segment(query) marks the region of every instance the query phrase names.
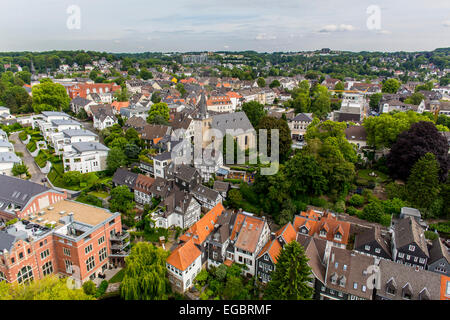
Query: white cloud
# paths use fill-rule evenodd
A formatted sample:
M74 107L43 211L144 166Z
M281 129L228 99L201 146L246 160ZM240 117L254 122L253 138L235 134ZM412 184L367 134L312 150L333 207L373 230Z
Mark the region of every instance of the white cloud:
M388 30L379 30L375 33L383 35L387 35L392 34L392 32Z
M450 20L446 20L448 21L444 21L443 24L445 27L450 27Z
M274 40L278 38L274 35L270 35L266 33L262 33L258 34L255 38L257 40Z

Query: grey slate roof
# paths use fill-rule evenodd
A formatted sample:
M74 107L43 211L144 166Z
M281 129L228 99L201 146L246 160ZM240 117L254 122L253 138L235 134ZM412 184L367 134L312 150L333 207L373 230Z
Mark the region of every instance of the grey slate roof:
M429 254L423 230L421 226L417 223L415 219L411 217L406 217L408 218L400 219L394 227L395 237L395 243L397 248L400 248L410 244L410 243L414 242L418 245L425 255L429 257Z
M112 180L113 183L117 185L125 185L132 189L134 189L136 181L137 177L138 179L138 174L136 173L131 172L126 169L122 168L118 168L114 174Z
M77 142L72 144L73 149L74 149L79 153L90 151L107 151L110 149L98 142L92 141L88 142Z
M72 120L68 119L70 120L58 119L60 120L52 120L51 122L52 124L57 126L60 125L81 125L78 121Z
M230 183L229 182L225 182L217 180L215 181L214 182L213 189L219 192L226 192L228 191L230 187Z
M254 130L254 129L248 118L245 113L246 112L240 112L232 113L220 114L213 116L212 124L212 128L220 130L225 136L227 129L242 129L244 132L248 130Z
M10 203L13 203L22 207L26 205L30 199L34 196L50 190L50 189L39 184L29 181L5 175L0 175L0 209L7 208Z
M391 257L391 252L390 247L385 239L382 237L381 232L379 227L374 227L376 228L371 228L364 232L360 233L356 235L354 244L354 248L357 248L373 242L377 242L387 255Z
M447 263L450 263L450 257L446 248L439 237L435 239L434 239L432 243L432 245L429 251L430 258L427 263L431 264L438 260L444 257L447 261Z
M5 249L9 251L10 251L16 240L16 237L5 232L0 232L0 251L2 251Z
M78 96L76 97L71 101L74 105L83 106L83 107L90 103L91 101L92 103L92 101L85 98L83 98Z
M9 162L20 163L21 161L21 160L15 153L9 152L0 152L0 163L11 163Z
M207 198L208 200L215 201L219 195L219 192L202 185L198 185L192 189L191 192L192 192L194 196L202 196Z
M313 121L311 120L313 119L304 113L300 113L297 115L292 119L290 120L293 121L310 122Z
M425 270L412 268L408 266L384 259L381 259L379 264L381 281L381 289L377 290L377 294L393 300L403 300L402 293L402 289L409 284L412 296L412 300L419 300L419 294L423 291L424 287L429 292L431 300L440 300L440 275L436 273ZM396 293L393 295L386 293L386 286L390 281L396 288Z
M85 129L68 129L62 131L64 135L68 137L79 136L97 136L97 134Z

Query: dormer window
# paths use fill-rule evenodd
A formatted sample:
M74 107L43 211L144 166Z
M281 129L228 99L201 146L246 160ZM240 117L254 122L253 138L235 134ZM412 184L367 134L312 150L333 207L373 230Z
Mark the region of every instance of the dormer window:
M335 234L334 239L337 240L342 240L342 236L339 232Z
M415 250L415 246L413 245L409 245L409 251L413 251L412 252Z
M370 246L369 245L365 245L365 249L366 251L370 251Z
M322 237L326 237L327 232L325 231L327 230L323 229L320 231L320 236Z

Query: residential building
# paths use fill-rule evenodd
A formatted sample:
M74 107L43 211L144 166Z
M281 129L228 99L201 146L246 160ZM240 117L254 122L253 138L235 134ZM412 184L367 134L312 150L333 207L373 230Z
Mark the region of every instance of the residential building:
M118 121L116 117L113 112L112 106L110 105L95 105L90 108L92 115L94 128L100 131L106 128L113 126L113 125L118 123Z
M0 219L5 221L15 218L23 219L32 216L46 207L56 202L67 198L67 194L51 189L40 184L36 183L30 181L4 175L0 175L0 185L2 186L0 189Z
M429 258L429 253L426 242L423 229L413 217L407 217L400 220L394 225L392 235L392 257L395 262L404 264L411 267L416 267L420 269L425 269Z
M412 268L402 264L386 260L381 260L379 264L379 288L376 289L375 300L440 300L441 279L441 275L436 273L417 268Z
M92 141L88 142L78 142L68 146L64 147L63 157L64 171L78 171L82 173L101 171L106 170L106 160L109 150L110 149L98 142Z
M138 174L138 176L136 180L135 179L134 194L136 203L143 205L147 204L151 204L152 197L151 188L151 187L156 179L140 174Z
M19 221L0 232L0 277L10 283L23 283L30 280L39 279L47 275L54 274L62 276L70 276L82 282L92 279L102 273L111 265L123 264L123 258L127 255L126 248L129 243L127 234L123 234L120 213L112 213L106 209L71 201L61 199L48 206L40 208L39 217L30 217L26 220ZM116 237L120 237L120 241L113 242Z
M431 247L429 249L429 255L430 255L427 266L427 270L445 275L450 277L450 257L447 249L440 238L438 237L433 240Z
M174 290L180 293L183 293L193 285L195 277L200 273L202 267L201 258L201 253L194 243L193 239L191 239L186 242L178 246L169 256L166 261L166 266L168 273L168 278Z
M381 231L379 227L368 228L367 230L357 234L355 237L354 247L353 245L354 250L366 255L380 258L390 260L392 260L392 257L390 248L390 244L386 236L381 236Z
M288 121L288 124L291 131L291 135L292 139L301 140L302 140L304 136L306 133L307 128L312 121L312 114L300 113L299 113L292 119Z

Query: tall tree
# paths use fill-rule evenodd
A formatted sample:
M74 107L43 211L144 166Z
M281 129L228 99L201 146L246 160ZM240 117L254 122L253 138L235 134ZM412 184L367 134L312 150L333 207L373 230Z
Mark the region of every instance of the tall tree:
M121 295L125 300L163 300L167 299L169 284L166 274L166 261L168 253L162 249L154 246L150 243L140 242L132 247L130 255L125 258L126 265L123 278L120 289Z
M166 103L159 102L152 105L149 111L149 114L147 118L147 122L155 124L157 119L160 122L163 120L167 122L169 121L170 115L169 109ZM161 123L157 123L157 124L161 124Z
M385 93L393 93L391 94L397 93L400 87L400 83L397 79L391 78L389 79L387 79L382 85L382 92Z
M386 156L386 163L392 176L398 178L405 180L408 178L411 169L417 160L429 152L435 155L440 167L439 172L440 181L445 181L447 177L449 165L448 152L449 148L447 140L439 132L433 122L420 121L411 125L410 129L401 133L394 144L392 145L390 153Z
M127 161L126 155L124 153L122 149L115 147L117 148L111 148L108 153L107 159L106 160L107 168L108 172L113 173L120 167L126 165Z
M256 101L249 101L251 102L246 102L242 104L242 109L246 114L253 127L256 127L261 119L265 116L266 112L264 109L264 105Z
M32 102L33 108L36 113L39 113L43 111L68 111L69 109L70 99L67 93L65 88L60 84L54 83L48 79L43 79L40 84L33 86L32 91Z
M411 204L418 208L429 208L438 195L440 190L439 187L439 165L433 153L427 153L417 161L412 168L407 182L408 198Z
M293 241L285 245L278 257L276 262L275 269L272 273L272 278L269 282L265 294L265 299L280 300L309 300L312 298L313 290L308 284L312 279L311 268L307 265L308 259L303 248L297 241Z
M270 157L271 153L271 130L275 129L279 129L279 154L280 162L283 162L288 159L292 151L291 147L292 143L291 135L289 127L286 120L281 119L277 119L273 117L265 116L260 121L257 127L257 133L261 129L267 129L267 151Z

